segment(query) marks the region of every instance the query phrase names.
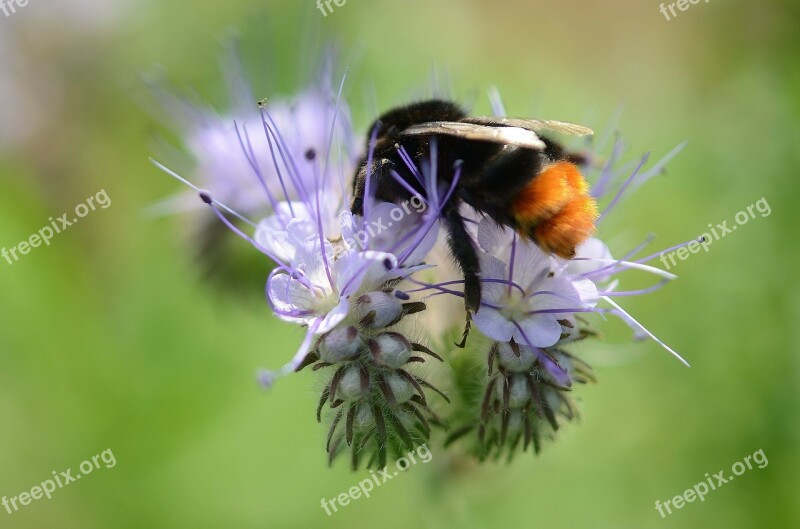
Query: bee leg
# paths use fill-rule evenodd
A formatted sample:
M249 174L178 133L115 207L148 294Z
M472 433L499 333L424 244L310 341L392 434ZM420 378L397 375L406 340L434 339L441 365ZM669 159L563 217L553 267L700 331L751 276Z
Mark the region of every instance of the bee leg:
M466 319L464 331L463 330L461 341L456 343L455 342L456 347L465 348L467 339L471 330L472 320L472 314L468 311L466 311Z
M480 269L478 256L475 244L465 227L463 219L458 211L457 204L451 200L442 215L449 232L448 243L454 258L460 266L464 275L464 291L465 307L468 312L477 312L480 306L481 298L481 284L478 276Z
M370 167L366 165L366 159L362 159L361 166L353 180L353 196L350 208L352 214L363 217L365 201L375 199L388 202L399 202L400 199L408 196L408 191L391 176L391 171L396 171L407 181L414 178L412 174L407 174L407 171L398 168L394 162L384 158L374 161ZM369 197L366 196L368 177L370 181Z
M352 214L360 216L363 216L363 210L365 187L366 171L362 169L358 171L353 180L353 195L350 209Z

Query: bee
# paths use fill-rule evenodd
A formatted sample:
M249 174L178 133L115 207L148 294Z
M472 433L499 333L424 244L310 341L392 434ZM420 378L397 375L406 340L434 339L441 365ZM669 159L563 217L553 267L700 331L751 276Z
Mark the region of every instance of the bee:
M587 164L584 157L566 151L558 142L537 133L552 132L576 136L591 135L592 130L582 126L558 121L496 117L471 117L457 104L442 100L428 100L395 108L381 115L369 128L366 148L373 156L365 156L358 165L353 183L352 214L362 215L367 178L378 200L399 203L412 199L411 190L425 198L430 192L403 159L408 156L416 167L431 158L431 142L436 141L436 171L441 182L451 184L459 167L459 179L450 198L441 210L441 221L448 233L449 247L464 276L464 299L468 317L480 308L481 296L480 270L478 252L458 208L463 202L503 226L511 227L522 238L533 242L546 252L567 259L574 257L577 246L594 233L599 210L579 167Z

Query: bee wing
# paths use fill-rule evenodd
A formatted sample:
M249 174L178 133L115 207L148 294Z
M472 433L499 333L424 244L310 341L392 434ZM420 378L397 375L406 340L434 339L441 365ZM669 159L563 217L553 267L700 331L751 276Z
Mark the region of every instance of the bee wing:
M493 126L476 123L441 121L436 121L414 125L404 130L401 135L408 136L443 135L453 136L469 140L484 141L527 148L537 150L543 150L546 146L533 130L514 126Z
M594 131L587 127L571 123L552 120L527 119L500 117L470 117L463 120L464 122L482 125L489 125L520 128L536 132L548 130L568 135L577 136L582 136L593 135Z

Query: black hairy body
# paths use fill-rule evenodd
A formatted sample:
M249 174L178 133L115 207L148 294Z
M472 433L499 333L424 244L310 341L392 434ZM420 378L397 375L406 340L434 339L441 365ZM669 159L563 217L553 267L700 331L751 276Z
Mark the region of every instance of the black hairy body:
M504 118L470 118L462 108L448 101L430 100L395 108L381 115L370 128L367 140L368 153L373 139L371 165L368 155L361 161L354 179L354 197L351 209L354 214L363 215L363 203L367 178L370 178L370 191L378 200L399 203L412 198L409 188L423 197L428 197L431 191L417 178L402 157L400 148L404 149L417 169L431 162L432 142L436 142L436 178L447 189L457 174L461 175L452 196L442 208L441 219L448 234L449 247L464 276L464 298L467 311L476 311L480 308L481 294L478 252L459 212L459 205L465 203L502 225L518 230L523 229L514 213L514 202L521 192L547 165L559 160L579 161L578 157L568 154L557 142L534 135L532 126L525 131L515 123L511 126ZM528 133L538 145L503 139L513 137L512 132ZM457 130L440 133L429 127L443 122ZM407 185L399 183L393 172ZM532 120L527 123L543 123ZM496 132L500 137L491 137Z

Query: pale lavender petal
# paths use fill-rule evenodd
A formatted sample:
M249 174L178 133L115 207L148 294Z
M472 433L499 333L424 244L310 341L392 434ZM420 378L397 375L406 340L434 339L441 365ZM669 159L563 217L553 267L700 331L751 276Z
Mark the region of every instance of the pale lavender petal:
M556 316L549 314L536 314L527 317L517 322L518 327L514 325L514 339L520 343L526 343L531 346L536 347L548 347L557 343L561 335L561 326L558 322Z
M551 257L540 250L537 246L530 242L518 240L515 251L514 282L520 285L527 290L536 289L538 283L544 280L551 271L553 262Z
M513 237L513 231L505 227L501 227L498 223L485 216L480 222L478 226L477 241L480 248L487 253L502 258L508 255Z
M478 329L486 336L500 342L507 342L513 337L516 330L514 323L509 320L497 310L489 307L482 307L473 317L473 322Z
M316 331L316 334L322 334L331 330L344 320L350 309L350 302L345 298L341 298L339 304L334 309L330 311L322 318Z

